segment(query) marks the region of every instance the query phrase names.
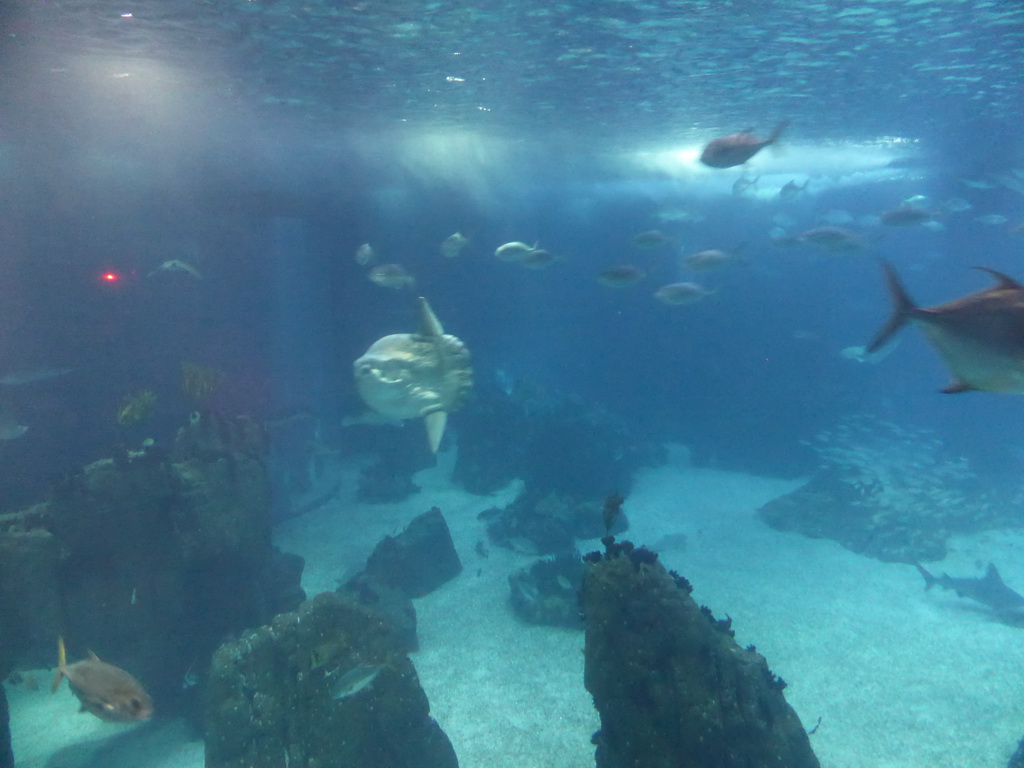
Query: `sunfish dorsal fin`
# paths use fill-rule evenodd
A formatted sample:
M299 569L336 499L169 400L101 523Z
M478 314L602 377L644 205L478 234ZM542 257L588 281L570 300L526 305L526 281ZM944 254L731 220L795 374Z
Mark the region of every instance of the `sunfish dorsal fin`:
M424 297L418 297L417 301L420 318L420 334L424 336L440 336L444 335L443 327Z
M447 419L447 413L441 410L437 410L427 414L424 417L428 440L429 445L432 453L436 454L439 448L446 427Z
M985 272L993 277L997 284L997 288L1004 289L1020 290L1024 291L1024 286L1020 283L1004 273L985 267L976 267L974 268Z

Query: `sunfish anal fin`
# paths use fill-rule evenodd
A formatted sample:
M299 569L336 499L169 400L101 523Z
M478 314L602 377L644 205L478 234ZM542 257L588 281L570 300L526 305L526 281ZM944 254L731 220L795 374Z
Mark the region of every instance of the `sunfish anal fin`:
M446 427L447 419L447 413L441 409L424 415L424 417L428 440L431 451L436 454L438 450Z

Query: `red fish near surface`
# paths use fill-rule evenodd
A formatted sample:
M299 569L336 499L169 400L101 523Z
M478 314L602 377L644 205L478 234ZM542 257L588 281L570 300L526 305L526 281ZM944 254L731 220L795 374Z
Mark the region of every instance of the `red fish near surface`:
M118 667L102 661L91 652L88 658L68 665L63 638L58 638L59 662L53 685L54 693L58 689L62 679L67 678L72 691L81 703L81 711L87 711L104 721L113 722L130 722L148 719L153 713L153 704L151 698L134 677Z
M788 125L788 121L783 121L778 124L767 139L762 139L751 133L749 129L738 133L714 139L704 149L700 157L701 163L714 168L728 168L740 165L746 162L765 147L776 142Z

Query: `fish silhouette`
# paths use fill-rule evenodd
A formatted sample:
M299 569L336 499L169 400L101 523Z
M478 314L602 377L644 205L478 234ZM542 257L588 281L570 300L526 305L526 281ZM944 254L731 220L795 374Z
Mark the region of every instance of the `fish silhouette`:
M919 564L915 563L916 568L925 580L926 591L936 585L955 592L959 597L968 598L989 607L1001 618L1024 619L1024 597L1009 587L1005 585L994 563L989 563L985 575L979 578L950 577L946 572L937 578Z
M996 282L992 287L937 306L922 308L915 305L892 266L886 262L882 264L894 309L887 322L866 348L868 355L877 352L909 321L917 322L952 374L952 381L942 391L948 394L976 390L998 393L1024 394L1024 286L1005 274L983 267L977 268L990 274Z

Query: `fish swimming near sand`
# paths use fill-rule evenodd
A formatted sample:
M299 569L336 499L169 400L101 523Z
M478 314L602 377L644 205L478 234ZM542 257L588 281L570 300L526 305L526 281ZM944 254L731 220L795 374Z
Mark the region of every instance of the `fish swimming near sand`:
M995 280L995 286L934 307L920 308L915 305L892 266L883 261L884 273L894 308L887 322L865 349L868 354L876 353L909 321L917 322L952 374L952 382L941 391L948 393L957 393L975 390L1011 394L1024 394L1024 286L1005 274L983 267L977 268L990 274Z
M752 133L750 129L714 139L705 146L700 157L700 162L710 167L724 169L744 164L765 147L778 141L781 135L788 125L788 121L783 121L777 125L771 134L767 139L761 139Z
M335 681L331 687L331 698L337 700L347 698L356 694L371 685L383 669L383 665L363 665L351 669Z
M971 599L992 609L999 618L1016 622L1024 620L1024 597L1006 585L1003 581L995 565L990 562L984 576L977 578L952 577L945 573L937 577L915 562L915 567L925 580L925 589L929 590L935 585L955 592L958 597Z
M67 678L72 691L81 703L81 711L86 711L107 722L130 722L148 719L153 713L153 702L138 680L127 672L111 664L102 661L90 651L88 658L71 664L67 663L65 646L62 637L58 641L59 662L52 689L56 693L63 678Z
M436 454L446 426L448 413L458 409L468 399L473 383L469 351L460 339L445 332L424 297L419 297L418 302L420 329L418 333L404 333L387 335L374 342L364 354L354 362L354 376L357 389L365 404L383 416L395 419L424 418L431 450Z

